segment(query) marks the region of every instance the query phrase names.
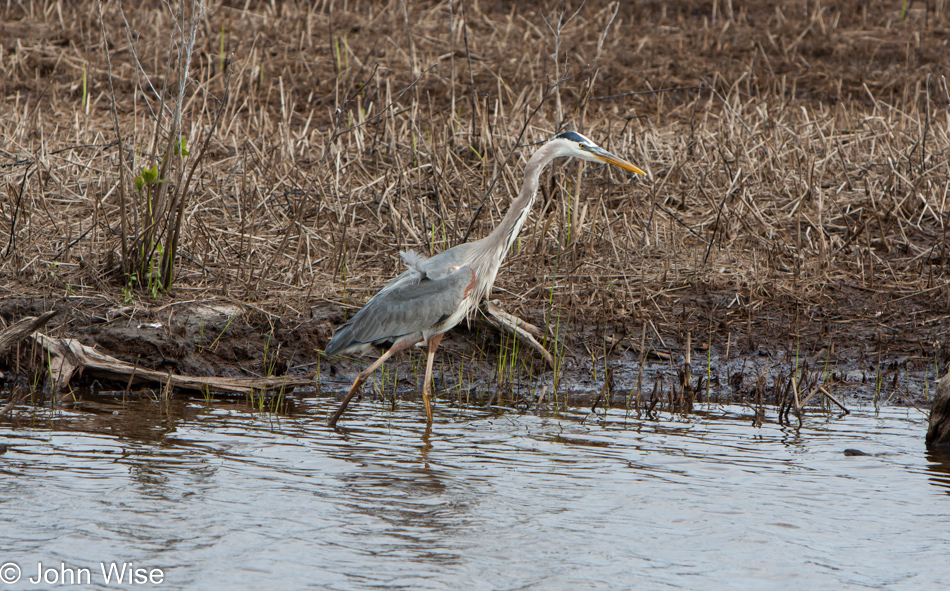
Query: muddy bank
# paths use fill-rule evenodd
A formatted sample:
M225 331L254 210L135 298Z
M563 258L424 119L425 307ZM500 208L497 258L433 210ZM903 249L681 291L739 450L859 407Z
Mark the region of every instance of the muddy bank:
M729 306L701 309L709 294L692 298L691 304L638 323L633 318L605 319L589 324L561 319L562 335L545 343L557 361L553 371L535 351L480 319L449 332L437 357L435 381L440 403L519 408L558 406L625 407L640 412L687 410L703 401L777 406L786 416L811 393L808 404L835 410L834 401L928 406L938 377L937 371L948 363L934 327L930 342L926 332L883 330L879 322L843 321L840 307L836 322L796 324L781 304L761 308L761 317L737 323ZM235 301L163 301L150 305L123 306L100 297L44 298L7 299L0 306L0 315L6 323L53 308L61 312L44 330L51 336L75 338L87 346L144 369L194 376L248 377L290 376L308 381L296 396L340 396L368 361L351 358L326 359L321 353L334 328L345 320L342 306L328 302L299 303L269 310ZM412 351L398 356L364 388L366 396L413 398L420 393L424 353ZM51 386L43 350L25 343L1 358L7 390L39 388L48 394ZM130 382L89 372L75 377L58 398L71 405L85 393L126 391ZM161 393L162 385L138 379L135 389ZM544 315L527 312L523 317L544 327ZM180 396L202 396L186 389ZM307 316L291 315L304 308Z

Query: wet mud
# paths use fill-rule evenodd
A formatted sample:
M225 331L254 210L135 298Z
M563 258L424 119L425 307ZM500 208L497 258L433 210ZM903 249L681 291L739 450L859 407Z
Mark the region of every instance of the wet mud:
M886 344L870 326L855 339L853 332L803 335L791 341L778 335L796 334L772 316L768 333L697 332L697 338L680 324L669 332L649 332L659 324L631 326L628 334L620 331L625 323L599 323L545 344L556 354L557 371L550 369L534 351L482 321L461 325L449 333L438 353L435 375L435 391L439 404L514 410L587 407L596 412L620 407L647 417L663 411L688 412L701 403L737 403L757 407L764 417L766 406L779 410L779 420L794 421L799 406L833 414L852 404L928 406L946 359L921 347L921 334L892 335ZM306 378L313 386L261 394L270 410L289 413L296 398L316 396L338 396L346 392L354 376L373 358L325 358L321 353L335 326L344 321L344 311L337 305L313 305L306 319L290 322L276 314L237 302L172 301L150 308L119 306L93 299L49 300L26 299L3 302L0 315L8 323L51 307L64 312L47 327L48 335L72 337L107 354L146 369L196 376L258 377L283 375ZM102 414L110 408L109 397L168 397L161 384L112 380L84 372L57 396L60 403ZM415 401L421 389L425 354L420 350L399 354L364 387L363 399ZM31 401L46 405L50 387L42 350L23 344L3 357L5 390L37 390ZM185 399L234 399L220 394L182 391L175 395ZM710 325L727 326L728 309L718 317L707 316Z

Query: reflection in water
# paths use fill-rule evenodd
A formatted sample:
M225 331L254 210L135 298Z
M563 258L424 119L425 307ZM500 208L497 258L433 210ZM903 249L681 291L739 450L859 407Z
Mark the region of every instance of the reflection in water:
M929 480L935 485L943 487L947 489L947 494L950 494L950 448L935 448L928 451L926 458L930 463L926 468L931 475Z
M433 429L426 428L416 407L393 411L366 402L353 409L339 432L324 427L333 400L299 400L294 415L259 415L246 407L176 401L85 404L83 411L24 412L0 425L0 512L0 542L26 570L37 562L86 566L117 560L166 569L166 588L486 589L635 588L856 588L896 586L927 587L950 577L944 550L950 537L943 525L950 511L950 456L927 453L923 448L924 416L911 410L856 411L849 417L810 417L801 430L769 423L754 428L754 412L740 407L705 407L695 414L641 421L614 410L595 418L581 413L502 415L441 407Z

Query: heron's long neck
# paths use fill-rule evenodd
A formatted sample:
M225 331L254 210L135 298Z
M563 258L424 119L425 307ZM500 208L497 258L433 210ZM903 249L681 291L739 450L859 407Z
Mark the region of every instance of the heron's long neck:
M493 245L498 249L495 253L496 266L500 264L517 238L529 214L537 195L540 175L543 169L555 156L543 147L530 159L525 168L523 184L519 195L512 203L506 215L500 224L486 239L488 243Z
M502 262L516 239L528 216L537 194L540 175L544 167L557 156L557 147L549 143L537 151L528 162L525 168L523 184L519 195L512 203L505 217L489 236L480 241L475 249L476 254L471 263L478 276L478 281L471 297L473 302L479 302L488 296Z

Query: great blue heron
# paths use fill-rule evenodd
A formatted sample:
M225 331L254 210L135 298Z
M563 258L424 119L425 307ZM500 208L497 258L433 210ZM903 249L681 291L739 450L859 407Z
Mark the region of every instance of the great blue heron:
M385 286L351 319L336 330L325 351L326 356L369 351L375 346L389 347L374 363L359 374L339 408L329 421L330 427L334 426L366 379L392 355L420 343L428 346L426 370L422 393L428 425L433 421L429 394L434 354L444 334L474 310L490 291L502 261L517 237L536 198L540 174L545 166L557 157L572 157L611 164L641 175L646 174L643 170L595 145L591 140L575 132L566 132L552 138L536 151L525 166L523 187L499 226L484 239L458 245L429 258L413 252L399 253L409 268Z

